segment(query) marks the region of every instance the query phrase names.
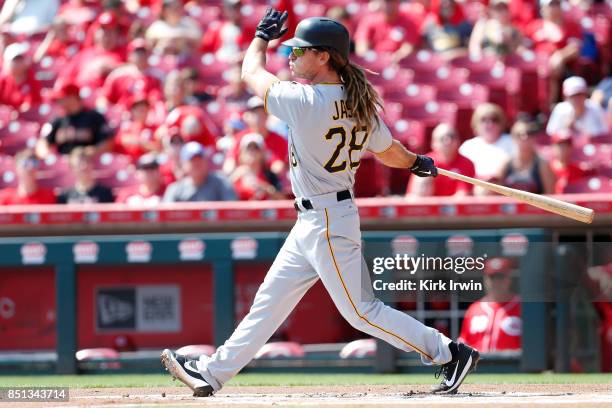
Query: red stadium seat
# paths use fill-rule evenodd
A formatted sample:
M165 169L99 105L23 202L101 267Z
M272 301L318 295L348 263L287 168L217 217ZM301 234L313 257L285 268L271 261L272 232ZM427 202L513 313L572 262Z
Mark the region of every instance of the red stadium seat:
M400 61L400 67L412 70L417 76L423 72L435 72L437 69L446 65L446 61L438 55L428 50L422 50L411 54Z
M134 173L134 167L129 156L119 154L107 153L102 153L94 163L94 173L97 180L102 184L111 188L124 187L136 184L136 181Z
M0 151L6 154L14 155L19 151L28 147L33 148L36 142L40 129L40 123L17 120L13 120L8 125L0 130Z
M424 146L429 146L430 143L431 133L434 127L441 123L447 123L455 127L457 123L457 107L455 104L447 102L429 102L421 106L413 106L408 109L404 109L402 115L404 119L409 119L422 122L426 128L426 137L424 142Z
M403 105L400 103L389 101L390 102L385 102L384 107L384 112L382 112L382 117L385 123L390 126L402 118Z
M439 101L452 102L458 107L457 116L457 129L462 139L464 140L472 136L471 118L475 108L480 104L488 101L490 97L489 90L487 87L477 84L466 83L462 84L447 84L438 88L437 97Z
M568 184L564 191L567 193L612 193L612 178L599 176L594 177L588 177L584 178L572 183Z
M495 66L500 64L500 60L495 57L491 56L483 56L478 58L468 55L453 58L450 62L451 65L458 68L464 68L472 72L481 72L488 71L494 68Z
M392 135L397 139L405 146L414 152L421 154L429 151L429 143L426 131L426 126L423 122L412 120L399 119L391 129ZM393 168L388 168L388 189L390 194L397 195L404 195L410 175L410 171L405 169Z
M490 101L499 105L510 119L513 120L517 112L518 103L520 88L521 74L519 70L515 68L506 68L503 66L496 66L492 69L484 72L470 72L470 81L487 86L490 90Z
M355 197L373 197L386 195L388 191L388 186L389 178L387 175L388 171L371 153L366 152L361 158L359 167L355 175L355 180L354 191Z
M549 69L548 64L543 64L533 52L525 52L521 55L514 54L506 57L505 62L506 66L518 69L520 70L520 91L517 109L522 112L534 113L540 110L547 110L548 98L548 83Z
M32 122L36 122L42 125L43 124L50 121L54 118L58 116L59 112L58 108L54 107L54 105L48 103L44 103L36 107L32 107L31 109L19 113L19 119L26 121Z
M445 86L451 84L461 84L467 82L469 77L469 71L464 68L459 68L447 66L442 66L432 72L422 72L417 76L416 74L414 78L415 83L432 85L437 87L440 86Z
M385 96L386 95L395 91L404 89L410 85L413 81L414 76L413 72L409 70L399 69L392 67L387 67L381 71L378 75L370 75L369 78L373 84L383 88Z
M409 84L405 87L401 86L394 87L385 91L385 99L401 103L406 108L417 105L423 105L428 102L435 101L436 97L436 88L430 85Z
M9 155L0 154L0 189L3 188L16 186L17 183L15 169L15 165L13 157Z

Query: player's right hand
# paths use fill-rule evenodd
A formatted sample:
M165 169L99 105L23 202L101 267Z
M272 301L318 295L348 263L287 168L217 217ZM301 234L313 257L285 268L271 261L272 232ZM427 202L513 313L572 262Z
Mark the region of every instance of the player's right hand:
M438 175L438 171L434 164L434 160L428 156L422 155L418 155L413 165L410 169L411 172L417 176L422 177L435 177Z
M288 17L287 11L282 12L282 13L273 8L268 8L264 16L259 23L257 27L255 36L263 39L268 42L282 37L286 32L288 28L282 28Z

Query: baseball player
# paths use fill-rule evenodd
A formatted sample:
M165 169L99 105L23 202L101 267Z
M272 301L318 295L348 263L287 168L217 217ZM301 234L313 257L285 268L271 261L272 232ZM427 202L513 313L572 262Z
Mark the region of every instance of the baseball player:
M368 272L362 256L360 222L352 191L355 175L362 155L368 149L386 166L410 169L415 176L426 177L438 175L433 160L407 151L400 142L393 139L388 128L379 118L380 98L365 76L363 69L349 61L349 34L345 27L332 19L317 17L305 19L298 24L294 38L282 43L293 48L288 62L293 75L307 81L307 85L281 80L265 69L268 42L279 38L287 31L282 28L288 14L269 9L258 25L255 37L247 50L242 67L243 78L254 93L264 99L266 110L287 123L290 130L288 137L291 181L298 218L257 293L250 311L227 341L211 356L193 360L166 349L161 355L162 363L170 373L191 388L196 396L209 396L217 391L246 365L277 329L312 285L320 279L343 317L355 328L386 341L401 350L419 352L423 364L440 366L443 381L432 391L443 393L454 393L479 360L479 352L462 343L457 343L409 316L386 305L374 297L371 285L362 284L362 279Z

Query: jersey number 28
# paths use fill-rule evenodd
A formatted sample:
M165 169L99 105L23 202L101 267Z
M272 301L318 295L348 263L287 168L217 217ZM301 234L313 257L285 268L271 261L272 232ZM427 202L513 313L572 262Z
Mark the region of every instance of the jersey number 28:
M339 141L333 153L330 158L323 167L329 172L332 173L343 171L347 168L347 160L337 162L342 150L346 146L347 134L347 130L343 125L329 129L325 136L325 140L332 140L337 134L339 137ZM348 146L348 160L351 170L356 169L360 163L360 156L358 156L356 160L353 160L352 154L357 151L361 151L366 143L369 133L367 126L354 126L351 131L351 137ZM359 143L357 141L360 133L363 134Z

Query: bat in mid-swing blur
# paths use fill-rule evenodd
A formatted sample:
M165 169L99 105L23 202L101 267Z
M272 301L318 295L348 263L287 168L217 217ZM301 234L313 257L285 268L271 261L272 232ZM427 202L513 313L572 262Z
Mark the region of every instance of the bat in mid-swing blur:
M547 211L588 224L592 223L595 212L591 209L562 201L554 198L528 192L480 180L459 174L451 171L438 168L438 174L485 188L508 197L510 197Z

